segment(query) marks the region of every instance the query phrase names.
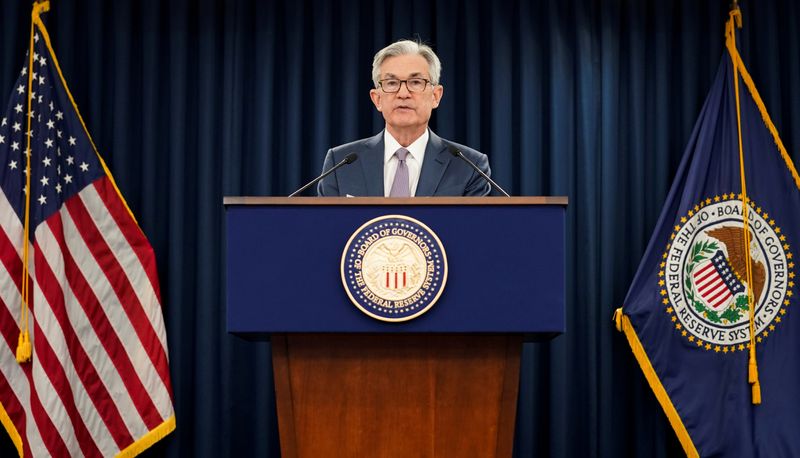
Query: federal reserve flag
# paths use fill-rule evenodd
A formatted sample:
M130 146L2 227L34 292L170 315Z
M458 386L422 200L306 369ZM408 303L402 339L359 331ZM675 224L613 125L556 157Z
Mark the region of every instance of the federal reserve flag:
M64 81L46 31L39 15L48 3L37 3L34 7L30 49L0 121L0 420L20 453L24 457L135 456L175 428L166 336L159 298L160 294L153 251L119 192L109 172L95 148Z
M800 457L800 306L797 301L795 254L800 253L800 178L737 51L734 24L739 12L734 10L727 27L727 49L691 137L656 228L621 310L615 315L617 327L623 330L641 367L688 456L755 457Z

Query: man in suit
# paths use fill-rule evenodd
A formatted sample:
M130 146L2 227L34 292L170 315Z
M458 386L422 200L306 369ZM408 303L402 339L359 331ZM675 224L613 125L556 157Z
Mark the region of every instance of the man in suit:
M327 171L351 153L357 153L358 159L355 163L341 167L318 184L317 193L321 196L375 196L398 197L427 196L484 196L491 191L490 185L464 161L452 155L451 149L456 148L488 175L490 170L487 156L471 148L442 139L427 127L433 110L439 106L444 90L439 83L441 65L439 59L429 46L412 41L400 40L379 51L374 57L372 75L375 88L370 91L371 100L387 122L385 129L373 137L359 140L330 149L324 161L323 171Z

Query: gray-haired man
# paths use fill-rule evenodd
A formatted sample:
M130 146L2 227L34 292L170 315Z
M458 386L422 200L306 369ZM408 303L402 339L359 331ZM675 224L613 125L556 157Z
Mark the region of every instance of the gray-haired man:
M377 135L329 149L323 165L323 171L327 171L351 153L358 154L358 162L340 168L319 183L317 190L319 196L376 196L399 197L424 196L486 196L491 189L488 183L467 164L451 154L451 149L456 148L486 173L490 173L487 156L473 149L440 138L427 127L433 109L438 107L443 95L443 87L439 83L441 68L439 59L430 47L413 41L400 40L379 51L374 57L372 73L374 87L370 92L370 97L377 110L381 112L386 122L386 128Z

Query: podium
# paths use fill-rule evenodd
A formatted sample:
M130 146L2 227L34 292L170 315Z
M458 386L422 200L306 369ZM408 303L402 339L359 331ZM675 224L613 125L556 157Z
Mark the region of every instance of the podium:
M565 331L565 197L357 198L307 198L225 197L226 218L227 330L245 339L269 339L271 343L282 457L510 457L512 453L522 342L548 340ZM344 249L359 228L371 220L387 215L400 215L423 223L438 237L446 254L447 278L438 300L425 312L407 321L383 321L363 312L348 296L342 274Z

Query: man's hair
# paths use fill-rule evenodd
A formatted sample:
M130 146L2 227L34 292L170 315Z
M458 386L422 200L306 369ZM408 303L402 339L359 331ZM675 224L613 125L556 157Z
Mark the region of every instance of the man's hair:
M426 59L428 63L431 82L434 85L438 85L441 72L441 64L439 59L431 47L419 42L408 40L400 40L382 49L375 54L372 67L372 77L375 87L379 88L380 71L380 67L386 58L404 55L419 55Z

